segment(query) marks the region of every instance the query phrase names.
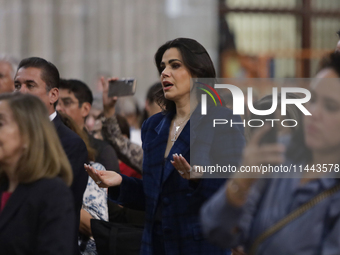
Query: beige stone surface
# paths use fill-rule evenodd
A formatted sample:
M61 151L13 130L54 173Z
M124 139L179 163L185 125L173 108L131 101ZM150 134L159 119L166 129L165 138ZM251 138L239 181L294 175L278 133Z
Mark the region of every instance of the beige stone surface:
M0 0L0 53L9 53L20 59L25 57L34 56L43 57L54 63L60 71L62 77L69 78L76 78L86 81L96 93L95 80L98 73L106 73L120 77L134 77L138 80L137 95L138 100L142 104L147 88L159 78L154 64L153 57L158 47L166 41L180 36L195 38L207 48L215 63L217 59L217 1L213 0Z

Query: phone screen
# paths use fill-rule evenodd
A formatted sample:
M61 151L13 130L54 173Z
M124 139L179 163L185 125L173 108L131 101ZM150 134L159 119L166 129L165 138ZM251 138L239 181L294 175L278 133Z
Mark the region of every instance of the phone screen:
M136 80L134 79L119 79L121 80L111 81L109 83L109 89L108 96L111 97L115 96L119 97L126 96L130 96L134 95L136 88Z

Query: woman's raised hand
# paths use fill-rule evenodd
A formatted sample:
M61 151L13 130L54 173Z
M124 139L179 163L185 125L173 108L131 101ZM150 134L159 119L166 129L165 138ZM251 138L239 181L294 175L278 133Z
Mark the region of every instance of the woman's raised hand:
M108 96L109 86L109 82L112 81L118 80L119 79L115 77L107 79L103 77L101 77L101 81L103 92L103 102L104 116L108 118L115 114L115 105L118 98L119 97L110 97Z
M84 164L85 169L89 175L95 182L100 188L105 188L117 186L121 185L122 179L121 175L113 171L101 171L97 170L91 166L86 164Z

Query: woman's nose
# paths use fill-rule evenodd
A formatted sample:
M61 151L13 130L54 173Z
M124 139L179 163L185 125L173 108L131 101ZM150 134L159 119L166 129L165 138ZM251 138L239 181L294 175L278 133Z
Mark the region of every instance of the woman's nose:
M165 67L161 74L162 77L169 77L170 75L170 73L168 69L166 68Z

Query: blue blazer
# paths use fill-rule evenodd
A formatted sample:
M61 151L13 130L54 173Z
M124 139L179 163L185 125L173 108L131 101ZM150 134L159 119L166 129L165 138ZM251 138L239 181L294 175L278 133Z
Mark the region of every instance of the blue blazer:
M208 125L215 112L223 112L224 116L232 118L236 121L240 121L240 116L233 117L232 111L226 108L213 107L208 116L201 116L195 111L191 118L193 125L190 130L190 120L185 126L166 159L164 157L170 126L174 113L169 113L165 115L161 113L154 115L144 122L142 129L142 136L144 156L143 161L143 180L129 177L122 175L123 181L119 188L110 189L110 197L125 206L146 211L146 221L142 241L141 254L153 254L152 231L157 207L161 205L165 249L168 255L213 254L228 254L227 251L212 245L205 240L203 236L199 219L199 211L202 204L217 191L220 186L224 183L226 179L201 179L197 182L187 180L181 177L170 161L175 153L182 154L191 165L209 165L216 161L216 156L223 156L224 164L231 164L235 165L239 163L245 142L243 134L243 128L217 128L209 132L198 124ZM190 161L190 148L195 148L196 152Z

